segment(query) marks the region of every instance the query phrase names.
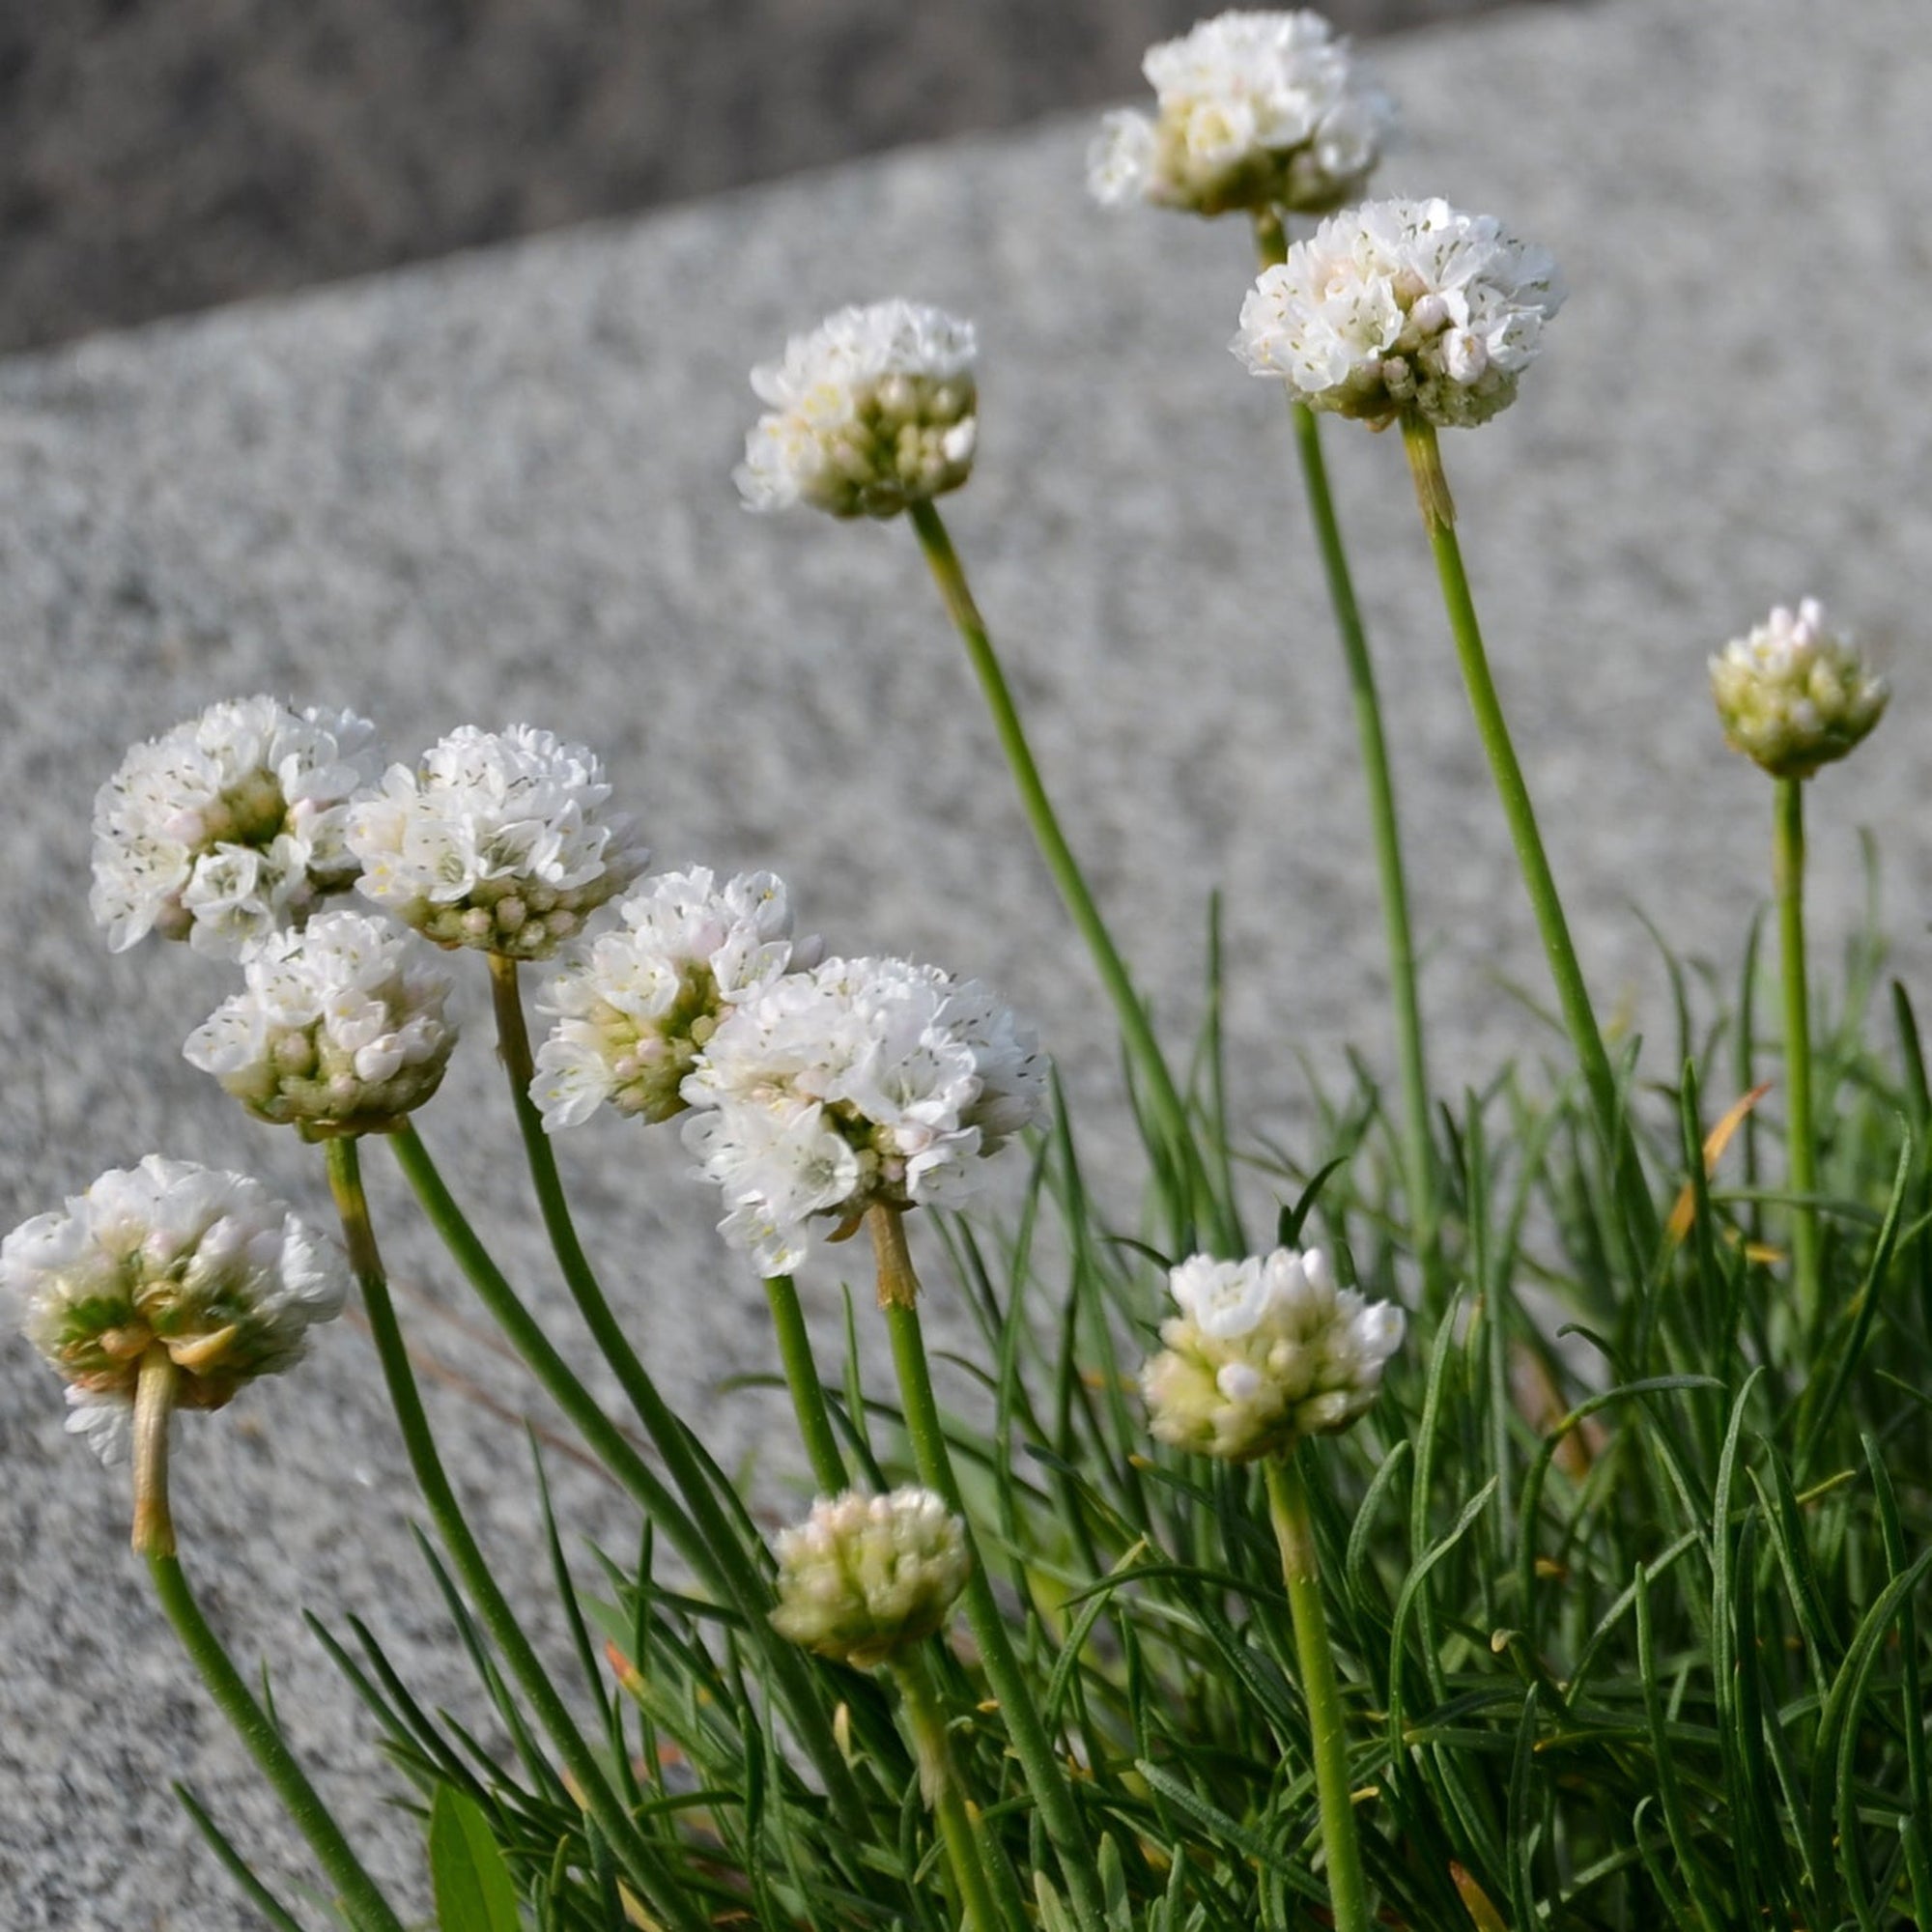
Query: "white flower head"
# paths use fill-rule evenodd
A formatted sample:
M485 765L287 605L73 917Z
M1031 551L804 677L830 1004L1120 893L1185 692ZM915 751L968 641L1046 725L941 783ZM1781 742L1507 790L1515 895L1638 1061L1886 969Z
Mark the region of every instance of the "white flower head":
M363 870L357 884L366 896L443 948L470 947L518 959L547 956L580 928L586 915L632 884L647 861L648 851L634 839L630 819L604 810L611 790L599 760L586 749L530 725L515 725L498 734L462 726L427 751L417 767L391 766L375 791L351 810L347 839Z
M623 925L569 947L536 1004L556 1021L538 1052L532 1094L550 1133L582 1122L607 1101L622 1114L662 1122L685 1109L680 1088L726 1010L757 995L781 974L815 963L821 952L817 940L794 941L792 912L783 883L768 871L740 874L720 885L708 868L656 875L616 908Z
M175 1404L185 1408L219 1408L255 1377L286 1370L304 1354L307 1327L339 1313L349 1283L342 1259L253 1179L151 1154L133 1169L110 1171L59 1210L24 1222L0 1243L0 1293L17 1302L27 1339L69 1380L70 1429L85 1435L105 1461L125 1453L140 1359L152 1345L164 1346L180 1373Z
M1366 1303L1358 1292L1339 1290L1325 1254L1279 1249L1265 1257L1227 1263L1197 1255L1171 1271L1170 1291L1179 1312L1161 1324L1162 1349L1143 1366L1142 1385L1154 1436L1175 1446L1237 1462L1287 1450L1303 1436L1344 1429L1370 1406L1378 1391L1384 1365L1400 1346L1406 1321L1401 1309L1387 1302Z
M295 1124L310 1136L389 1130L433 1095L441 1079L457 1035L442 1010L452 981L419 938L388 919L343 910L317 915L302 929L270 937L244 961L245 984L189 1037L184 1051L190 1064L212 1074L254 1114L270 1122Z
M1089 154L1089 188L1109 207L1144 202L1212 215L1234 211L1326 213L1358 195L1384 153L1394 128L1394 105L1325 19L1315 12L1232 12L1199 22L1186 36L1151 46L1142 67L1158 99L1156 116L1124 110L1107 115Z
M348 711L300 710L268 696L218 703L156 738L134 747L96 796L91 907L117 953L154 931L217 956L236 957L275 930L300 923L324 896L352 886L358 865L343 841L350 797L375 780L383 761L371 723Z
M1286 262L1265 270L1246 298L1232 349L1253 375L1286 381L1296 397L1313 408L1366 419L1378 428L1410 411L1437 426L1470 426L1487 420L1512 402L1520 377L1538 353L1544 325L1559 309L1565 293L1548 251L1511 239L1492 216L1461 213L1442 200L1372 202L1333 216L1290 249Z
M1875 726L1889 702L1889 689L1849 634L1833 630L1818 600L1805 598L1795 612L1783 607L1710 661L1711 687L1727 741L1776 778L1808 778L1825 764L1846 756Z
M804 1259L809 1222L828 1217L846 1223L872 1206L955 1205L978 1186L983 1160L1042 1114L1046 1073L1035 1039L985 987L901 959L832 959L808 972L780 976L754 997L726 1010L681 1092L695 1112L684 1127L687 1145L724 1192L729 1210L722 1226L728 1241L751 1250L766 1274L786 1273Z
M825 1656L862 1667L873 1667L941 1631L971 1572L971 1560L962 1522L932 1491L908 1486L882 1496L849 1492L836 1498L819 1497L804 1523L782 1530L776 1541L778 1607L771 1613L772 1624L787 1638Z
M806 504L840 517L887 518L960 486L969 476L977 443L976 335L973 326L933 307L896 299L839 310L809 334L791 338L781 361L754 368L751 385L770 410L747 436L746 457L734 479L749 508L763 511Z

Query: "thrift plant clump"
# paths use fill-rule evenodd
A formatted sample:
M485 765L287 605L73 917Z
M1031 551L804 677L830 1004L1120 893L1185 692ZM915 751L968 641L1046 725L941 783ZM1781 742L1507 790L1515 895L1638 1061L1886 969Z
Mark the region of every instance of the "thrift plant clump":
M1202 292L1201 336L1279 387L1311 520L1267 534L1320 552L1351 689L1372 843L1391 1004L1338 1092L1297 1075L1296 1041L1227 1042L1216 914L1198 1035L1149 1005L1063 827L939 500L968 484L980 450L976 325L900 297L837 311L755 371L741 500L906 526L985 699L1031 833L1117 1021L1136 1154L1095 1175L1033 1027L967 969L870 953L864 931L808 937L776 872L693 861L652 873L626 774L541 724L456 724L410 762L390 762L340 693L223 696L132 748L96 799L92 909L113 952L178 938L227 982L183 1050L240 1104L234 1135L284 1124L334 1211L326 1235L250 1178L151 1152L0 1242L0 1293L67 1391L69 1425L127 1472L132 1548L185 1658L298 1832L308 1864L292 1876L185 1790L190 1815L262 1923L369 1932L698 1932L738 1923L799 1932L1581 1932L1932 1927L1932 1413L1912 1366L1932 1350L1932 1102L1914 984L1885 979L1875 931L1828 986L1806 928L1806 792L1871 738L1891 695L1866 652L1806 597L1710 655L1711 758L1728 742L1769 780L1767 904L1734 979L1668 959L1679 1023L1669 1050L1601 1024L1488 658L1440 433L1487 424L1557 337L1563 280L1541 244L1440 198L1373 198L1395 110L1345 42L1312 13L1232 13L1149 51L1154 111L1109 115L1091 157L1097 201L1246 219L1258 274L1231 247L1224 307ZM177 1412L243 1405L270 1432L312 1340L351 1296L424 1515L429 1571L477 1685L462 1710L413 1689L382 1647L384 1605L321 1604L309 1620L373 1730L370 1775L426 1830L419 1874L355 1843L306 1774L313 1717L232 1654L198 1594L200 1447L171 1463ZM1421 512L1407 553L1378 526L1378 567L1435 571L1443 634L1401 642L1453 656L1541 942L1560 1053L1527 1014L1522 1057L1453 1094L1430 1079L1429 1035L1463 1018L1420 985L1390 734L1324 456L1325 415L1378 429L1390 498ZM530 1494L558 1614L527 1629L502 1568L449 1472L384 1264L363 1159L390 1161L448 1256L439 1299L469 1295L545 1398ZM716 1389L668 1388L647 1347L643 1283L676 1314L699 1296L749 1327L793 1432L742 1485L716 1459ZM603 1158L674 1121L694 1186L716 1189L719 1237L699 1270L661 1268L637 1187L580 1226L570 1185L611 1110ZM633 1520L623 1548L586 1547L554 1509L544 1464L560 1452L599 1470ZM431 1150L486 1138L520 1152L528 1186L473 1222ZM1266 1144L1228 1109L1228 1053L1276 1054L1299 1124ZM550 1244L542 1300L493 1256L486 1228L524 1211ZM504 1080L500 1121L441 1097L458 1051ZM457 1038L465 975L487 999L495 1039ZM1773 591L1709 558L1743 622ZM510 1440L489 1477L513 1501L526 1442ZM957 1316L942 1348L923 1327L932 1295ZM1684 638L1686 693L1715 639Z

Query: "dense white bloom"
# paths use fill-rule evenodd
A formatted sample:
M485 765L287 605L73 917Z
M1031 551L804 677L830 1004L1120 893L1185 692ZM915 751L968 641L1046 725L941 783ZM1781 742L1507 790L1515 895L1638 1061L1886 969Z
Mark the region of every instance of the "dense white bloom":
M430 1098L440 1081L457 1035L442 1013L451 981L417 937L388 919L344 910L317 915L301 930L272 936L244 962L245 989L227 1000L185 1042L185 1055L261 1118L314 1133L384 1131Z
M1254 375L1287 381L1300 401L1381 425L1409 411L1439 426L1469 426L1485 421L1513 401L1518 380L1538 353L1544 324L1558 311L1564 291L1548 251L1511 239L1492 216L1463 214L1441 200L1371 202L1331 217L1291 248L1285 263L1266 269L1244 301L1233 351Z
M1213 215L1233 210L1327 213L1358 195L1386 147L1394 123L1393 105L1323 17L1313 12L1236 12L1199 22L1186 36L1151 46L1142 65L1159 103L1155 119L1129 110L1108 114L1089 154L1089 189L1105 205L1150 202Z
M818 941L794 942L792 915L783 883L768 871L737 875L721 886L707 867L655 876L616 909L624 925L569 948L536 1004L557 1021L538 1051L532 1094L549 1132L583 1122L602 1102L650 1121L666 1120L686 1108L679 1090L725 1010L753 997L788 970L816 963Z
M952 1205L965 1198L979 1181L980 1161L1041 1114L1046 1081L1036 1041L985 987L897 959L834 959L808 972L786 975L725 1013L681 1091L696 1112L684 1127L687 1144L730 1206L721 1230L734 1245L750 1249L767 1275L789 1271L804 1258L808 1221L825 1216L845 1222L872 1206Z
M1179 1312L1160 1326L1163 1349L1146 1362L1141 1377L1152 1433L1163 1442L1241 1463L1290 1448L1302 1436L1344 1429L1370 1406L1378 1391L1383 1366L1401 1344L1406 1326L1403 1310L1385 1301L1369 1304L1354 1291L1340 1291L1323 1252L1279 1249L1265 1257L1227 1263L1197 1255L1170 1272L1170 1291Z
M836 1498L819 1497L805 1523L782 1530L776 1541L778 1605L771 1622L785 1637L823 1655L863 1667L875 1666L941 1630L971 1571L963 1523L934 1492L908 1486L884 1496L849 1492Z
M28 1220L0 1242L0 1292L16 1300L28 1339L69 1381L70 1429L85 1434L106 1461L125 1451L140 1359L153 1343L164 1346L180 1372L177 1406L208 1409L224 1406L246 1380L291 1367L305 1351L307 1326L338 1314L349 1284L343 1261L253 1179L151 1155L133 1169L109 1171L61 1210Z
M762 511L806 504L840 516L888 517L958 487L970 474L977 440L976 337L973 326L933 307L895 299L866 307L846 307L827 319L815 331L789 340L782 360L753 369L751 385L771 409L748 435L745 460L734 479L748 506Z
M1776 778L1804 778L1848 753L1873 729L1889 702L1889 689L1848 635L1831 630L1819 601L1806 598L1794 613L1783 606L1773 610L1768 619L1709 662L1712 690L1727 741Z
M374 780L383 763L372 724L353 713L295 709L275 698L262 696L213 704L198 717L132 749L96 796L91 906L116 952L130 947L151 930L219 956L238 956L269 933L303 920L322 896L352 885L358 866L344 842L348 800Z
M585 915L629 886L647 862L647 851L634 840L629 819L602 810L612 791L594 753L530 725L515 725L498 734L464 725L428 750L417 767L391 766L373 794L358 801L350 813L347 841L363 868L357 886L365 895L443 947L468 946L518 958L546 956L580 927Z

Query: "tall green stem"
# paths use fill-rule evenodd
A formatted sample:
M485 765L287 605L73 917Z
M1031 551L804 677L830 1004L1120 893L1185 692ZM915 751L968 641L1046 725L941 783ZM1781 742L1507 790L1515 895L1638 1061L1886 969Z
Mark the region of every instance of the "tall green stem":
M169 1491L169 1444L180 1372L166 1345L156 1339L145 1348L138 1366L130 1443L133 1482L131 1547L139 1554L170 1558L177 1551Z
M848 1473L838 1446L812 1354L810 1336L794 1283L788 1275L767 1277L764 1282L785 1377L801 1435L817 1486L826 1495L838 1495L847 1487Z
M963 1521L972 1564L962 1600L987 1678L1031 1793L1060 1861L1074 1909L1086 1932L1100 1932L1106 1918L1089 1838L1066 1778L1034 1703L980 1554L952 1462L931 1382L917 1304L918 1284L899 1210L877 1205L867 1213L878 1265L880 1300L889 1332L907 1431L920 1478Z
M610 1419L549 1339L495 1262L454 1198L412 1126L406 1126L386 1138L425 1214L475 1291L484 1307L593 1452L711 1588L725 1596L713 1548L621 1429Z
M1268 1459L1264 1465L1269 1507L1291 1607L1307 1711L1335 1932L1370 1932L1372 1917L1353 1813L1346 1725L1323 1606L1309 1502L1298 1462L1293 1453Z
M848 1831L864 1832L867 1815L863 1798L836 1740L825 1705L797 1650L772 1633L766 1620L774 1600L767 1577L747 1551L740 1525L726 1512L680 1420L666 1402L621 1328L582 1248L540 1113L528 1095L534 1069L515 960L492 953L490 963L499 1048L545 1228L570 1292L595 1342L660 1454L712 1559L713 1567L782 1692L798 1735Z
M348 1917L363 1932L403 1932L402 1922L362 1867L342 1832L207 1621L175 1553L150 1549L146 1559L160 1606L216 1702L290 1816L313 1849Z
M1439 1196L1415 957L1396 801L1377 684L1367 638L1334 505L1316 414L1287 390L1301 474L1350 688L1379 881L1404 1106L1404 1164L1417 1253L1433 1304L1441 1307L1448 1290L1440 1247ZM1257 247L1264 270L1286 259L1286 235L1279 217L1271 213L1256 217Z
M468 1523L437 1450L392 1303L363 1193L355 1139L342 1136L327 1142L328 1175L352 1266L362 1293L369 1326L413 1474L438 1530L483 1625L574 1779L582 1801L636 1883L662 1915L691 1932L701 1932L705 1922L666 1871L660 1856L639 1831L531 1647Z
M1033 756L1010 690L940 514L929 500L913 504L910 515L930 569L979 681L1037 844L1070 916L1088 945L1116 1012L1147 1102L1179 1172L1186 1178L1200 1221L1219 1246L1230 1249L1236 1238L1231 1204L1221 1202L1211 1186L1185 1106L1160 1048L1147 1011L1062 830Z
M1597 1021L1492 678L1454 526L1455 515L1433 423L1406 415L1403 432L1464 681L1556 987L1560 1009L1596 1114L1599 1132L1612 1165L1618 1201L1637 1271L1648 1269L1661 1228L1619 1100L1616 1080Z
M1813 1334L1822 1312L1819 1218L1815 1201L1818 1188L1804 905L1804 780L1796 777L1775 780L1774 883L1779 917L1786 1079L1788 1092L1788 1168L1791 1192L1800 1198L1792 1207L1792 1245L1797 1302L1804 1334Z
M1001 1919L975 1839L971 1817L960 1789L948 1738L944 1712L935 1694L925 1659L916 1650L894 1666L893 1674L902 1696L916 1749L923 1793L935 1812L963 1910L964 1932L996 1932Z

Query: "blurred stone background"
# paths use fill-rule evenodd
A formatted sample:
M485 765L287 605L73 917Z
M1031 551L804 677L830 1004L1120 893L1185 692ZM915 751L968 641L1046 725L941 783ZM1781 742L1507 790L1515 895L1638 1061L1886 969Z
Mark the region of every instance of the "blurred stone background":
M1135 95L1143 48L1215 9L1208 0L0 0L0 354L715 191L909 142L983 129ZM1362 35L1484 10L1497 0L1332 0L1325 10L1343 28Z

